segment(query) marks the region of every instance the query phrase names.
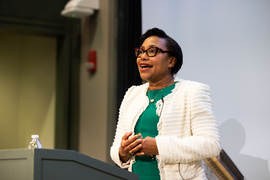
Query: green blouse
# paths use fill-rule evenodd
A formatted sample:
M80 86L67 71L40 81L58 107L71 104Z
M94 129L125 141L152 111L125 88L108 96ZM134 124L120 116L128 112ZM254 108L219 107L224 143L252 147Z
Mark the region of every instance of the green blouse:
M161 98L166 96L171 93L175 86L175 83L163 89L153 90L148 90L147 95L149 99L149 104L145 111L141 114L136 124L135 129L135 134L141 133L144 139L147 136L155 138L158 134L157 124L159 121L159 115L158 117L156 110L157 112L156 102L160 100ZM145 156L136 156L132 167L132 171L140 176L140 180L158 180L160 179L158 166L155 156L149 156L143 155ZM162 115L162 109L164 104L162 102L160 112ZM153 103L150 102L151 99L155 99Z

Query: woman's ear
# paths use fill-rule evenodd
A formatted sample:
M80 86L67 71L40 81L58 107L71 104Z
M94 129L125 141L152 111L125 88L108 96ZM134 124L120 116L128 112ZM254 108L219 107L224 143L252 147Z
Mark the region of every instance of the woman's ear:
M172 56L174 57L170 57L169 66L170 68L174 67L174 66L176 63L177 62L176 57Z

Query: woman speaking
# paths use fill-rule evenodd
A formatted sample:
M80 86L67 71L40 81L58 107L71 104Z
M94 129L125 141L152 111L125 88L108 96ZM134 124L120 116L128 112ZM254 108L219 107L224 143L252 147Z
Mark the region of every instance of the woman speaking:
M207 180L202 165L202 159L218 156L221 149L218 128L216 121L213 114L211 97L209 86L196 82L179 79L175 79L174 76L180 69L182 65L182 52L180 47L177 42L167 35L164 31L157 28L153 28L144 33L140 39L140 47L134 49L137 60L138 68L141 78L147 82L143 85L130 87L126 93L120 107L119 116L115 137L110 153L114 162L122 168L128 168L128 170L139 175L141 180L178 180L182 179L203 180Z

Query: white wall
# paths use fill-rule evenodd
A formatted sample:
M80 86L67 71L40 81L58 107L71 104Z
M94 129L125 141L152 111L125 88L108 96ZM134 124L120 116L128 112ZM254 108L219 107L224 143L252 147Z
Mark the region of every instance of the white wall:
M184 55L184 64L180 72L177 76L181 78L199 81L210 85L213 99L216 117L220 127L222 146L232 159L247 179L269 179L270 146L268 138L270 135L270 73L269 69L270 65L270 1L264 0L231 0L223 1L207 0L203 1L197 0L170 0L166 1L158 0L142 0L143 22L143 32L152 27L158 27L162 29L179 43L182 48Z

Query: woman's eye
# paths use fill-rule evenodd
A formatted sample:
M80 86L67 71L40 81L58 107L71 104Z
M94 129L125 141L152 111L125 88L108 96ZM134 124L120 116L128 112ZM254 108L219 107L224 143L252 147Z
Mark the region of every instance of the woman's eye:
M156 50L154 49L150 49L148 52L152 54L156 52Z

